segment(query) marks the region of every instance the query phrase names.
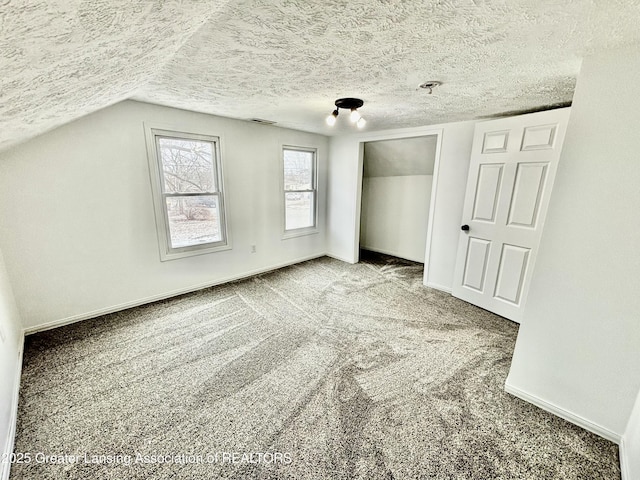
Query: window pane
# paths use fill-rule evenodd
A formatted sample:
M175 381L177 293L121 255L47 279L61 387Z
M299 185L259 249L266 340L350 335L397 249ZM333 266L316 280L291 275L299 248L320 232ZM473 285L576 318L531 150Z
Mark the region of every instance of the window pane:
M166 201L170 234L171 248L177 248L222 241L220 212L218 195L205 195L193 197L167 197Z
M193 140L159 137L159 148L163 173L164 191L170 193L188 193L211 192L216 192L215 170L213 166L214 157L213 144L209 142Z
M292 193L285 193L285 229L288 230L311 227L314 227L314 194L311 192L296 192Z
M314 152L290 150L284 149L284 186L285 190L313 190L313 164Z

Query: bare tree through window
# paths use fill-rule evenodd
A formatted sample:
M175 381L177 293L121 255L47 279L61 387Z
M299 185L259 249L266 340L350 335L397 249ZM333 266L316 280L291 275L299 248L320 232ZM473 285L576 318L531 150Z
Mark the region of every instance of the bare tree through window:
M285 148L283 149L285 212L285 231L316 227L316 151L303 149Z
M223 241L221 223L219 185L215 160L216 151L214 142L161 136L157 140L162 180L162 194L164 198L171 248L180 248Z

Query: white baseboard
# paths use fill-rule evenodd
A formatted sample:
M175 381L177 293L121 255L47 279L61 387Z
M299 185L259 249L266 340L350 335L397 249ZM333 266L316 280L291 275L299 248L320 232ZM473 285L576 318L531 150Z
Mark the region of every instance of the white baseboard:
M425 285L430 288L431 288L450 294L452 294L452 289L449 287L444 286L436 284L431 282L426 282Z
M23 359L24 345L24 334L21 334L21 337L18 350L18 359L15 373L12 403L10 411L9 426L5 443L5 450L2 452L3 458L9 460L14 448L15 442L18 409L19 393ZM10 475L11 463L12 462L8 461L5 463L0 463L0 480L8 480Z
M505 391L540 408L568 421L595 434L620 445L622 440L622 435L614 432L602 426L588 420L578 415L564 409L552 403L546 401L536 396L522 390L510 384L508 378L505 387Z
M234 281L240 280L264 273L328 255L324 253L320 253L304 257L294 260L257 269L237 275L226 277L212 282L208 282L139 299L68 317L38 325L25 328L24 333L27 335L56 328L77 322L127 309L184 294L189 293L214 286Z

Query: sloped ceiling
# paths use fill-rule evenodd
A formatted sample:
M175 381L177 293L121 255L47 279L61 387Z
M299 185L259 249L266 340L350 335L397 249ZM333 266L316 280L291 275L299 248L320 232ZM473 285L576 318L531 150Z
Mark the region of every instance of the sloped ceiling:
M388 140L374 141L364 143L363 162L363 177L379 177L425 175L433 175L434 171L437 141L437 135Z
M0 0L0 148L20 141L132 96L160 72L162 65L171 59L185 43L206 21L224 8L227 2L100 0Z
M415 126L474 118L570 102L582 56L597 51L640 42L640 2L636 0L430 0L243 0L235 1L125 0L0 0L0 148L4 148L91 112L127 98L237 118L261 118L275 121L282 126L326 134L353 132L342 114L333 130L323 123L337 97L356 96L366 100L361 112L366 117L368 130ZM444 83L430 95L416 87L425 80L439 80Z

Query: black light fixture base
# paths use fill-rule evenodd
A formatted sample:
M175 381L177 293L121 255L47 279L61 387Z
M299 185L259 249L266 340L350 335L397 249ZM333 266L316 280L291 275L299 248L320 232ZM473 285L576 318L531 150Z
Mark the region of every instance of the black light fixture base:
M340 98L335 101L335 106L339 108L347 109L351 110L356 109L362 107L364 103L363 100L356 98Z
M432 94L433 93L433 89L443 84L439 81L428 81L419 85L419 88L428 90L428 94Z

